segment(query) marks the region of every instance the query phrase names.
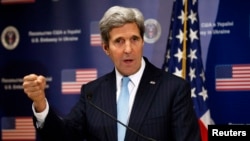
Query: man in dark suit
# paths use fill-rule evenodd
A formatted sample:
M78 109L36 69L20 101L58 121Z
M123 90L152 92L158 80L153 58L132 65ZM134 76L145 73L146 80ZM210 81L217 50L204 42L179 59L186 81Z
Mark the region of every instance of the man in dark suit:
M61 118L57 116L52 107L50 107L45 95L45 90L46 82L44 76L33 74L28 75L24 77L23 85L24 91L33 102L34 120L34 124L41 139L51 141L81 141L85 140L92 141L133 141L137 140L178 141L201 141L198 120L195 114L191 97L191 90L188 82L183 79L157 68L146 59L143 55L143 50L144 42L143 38L144 32L144 17L138 9L115 6L109 9L104 15L99 24L103 43L102 46L105 53L110 57L114 64L114 70L111 72L87 84L82 86L80 99L66 117ZM119 97L122 90L121 85L121 81L123 77L128 77L129 101L124 110L128 107L126 114L127 119L122 123L127 127L124 136L120 135L119 123L115 119L119 117L118 114L121 110L117 108ZM112 120L111 116L116 118Z

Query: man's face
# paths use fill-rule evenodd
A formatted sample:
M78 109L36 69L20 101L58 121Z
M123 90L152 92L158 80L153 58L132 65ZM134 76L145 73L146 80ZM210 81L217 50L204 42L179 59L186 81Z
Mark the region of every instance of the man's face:
M136 73L139 69L141 65L141 60L143 51L144 41L140 35L140 31L135 23L128 23L120 27L114 28L110 31L109 36L110 34L109 46L103 44L103 48L106 54L110 57L113 62L115 66L122 75L130 75Z

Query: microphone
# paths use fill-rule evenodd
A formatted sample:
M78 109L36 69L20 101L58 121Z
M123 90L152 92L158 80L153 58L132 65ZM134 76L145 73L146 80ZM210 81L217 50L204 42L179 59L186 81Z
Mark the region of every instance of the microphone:
M146 140L151 141L158 141L154 139L153 139L149 137L145 136L142 134L138 132L132 128L126 125L117 119L117 118L105 111L103 109L96 105L91 101L92 97L92 93L87 93L87 95L88 103L96 109L112 119L117 122L123 126L127 129L128 129L137 135L141 137Z

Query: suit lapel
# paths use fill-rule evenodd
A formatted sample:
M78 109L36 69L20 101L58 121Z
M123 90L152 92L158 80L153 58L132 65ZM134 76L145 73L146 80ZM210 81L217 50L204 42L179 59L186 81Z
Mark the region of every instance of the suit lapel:
M146 60L146 67L143 74L140 84L138 88L134 102L133 108L131 113L129 123L129 127L139 132L141 125L142 125L146 115L148 112L155 96L155 90L156 92L158 85L159 87L160 79L160 72ZM132 140L137 140L135 139L139 136L131 132L128 132L127 137L127 139Z
M137 91L130 117L129 124L128 126L136 131L140 132L139 131L142 124L148 111L155 96L155 92L157 88L159 85L161 77L159 69L156 69L146 58L145 63L146 61L146 67L142 76L140 84ZM117 115L116 102L116 79L114 70L111 74L106 77L99 90L100 90L101 95L102 109L114 117L115 119L112 119L112 118L105 115L101 117L103 117L104 125L106 134L109 141L113 141L117 139L117 124L116 120ZM126 135L126 140L135 140L139 136L134 133L130 132L128 128Z
M109 141L112 141L117 139L117 122L115 121L116 117L117 113L116 106L116 82L115 75L114 71L110 74L112 75L108 75L100 89L100 90L102 94L101 99L103 107L104 112L105 111L114 117L115 119L112 119L112 118L105 115L103 117L104 124L105 130L107 133L107 137Z

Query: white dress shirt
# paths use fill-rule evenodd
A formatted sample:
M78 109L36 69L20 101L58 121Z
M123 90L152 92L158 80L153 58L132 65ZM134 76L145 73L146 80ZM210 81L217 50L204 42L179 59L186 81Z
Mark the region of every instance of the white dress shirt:
M128 76L130 79L129 84L128 82L129 95L130 93L129 102L129 113L128 120L130 116L130 115L133 105L136 93L142 76L143 72L145 68L145 63L144 59L142 59L141 66L139 70L139 71L132 75ZM123 76L116 70L116 85L117 89L116 96L117 94L116 98L118 102L119 94L120 96L121 86L123 84L121 84Z

